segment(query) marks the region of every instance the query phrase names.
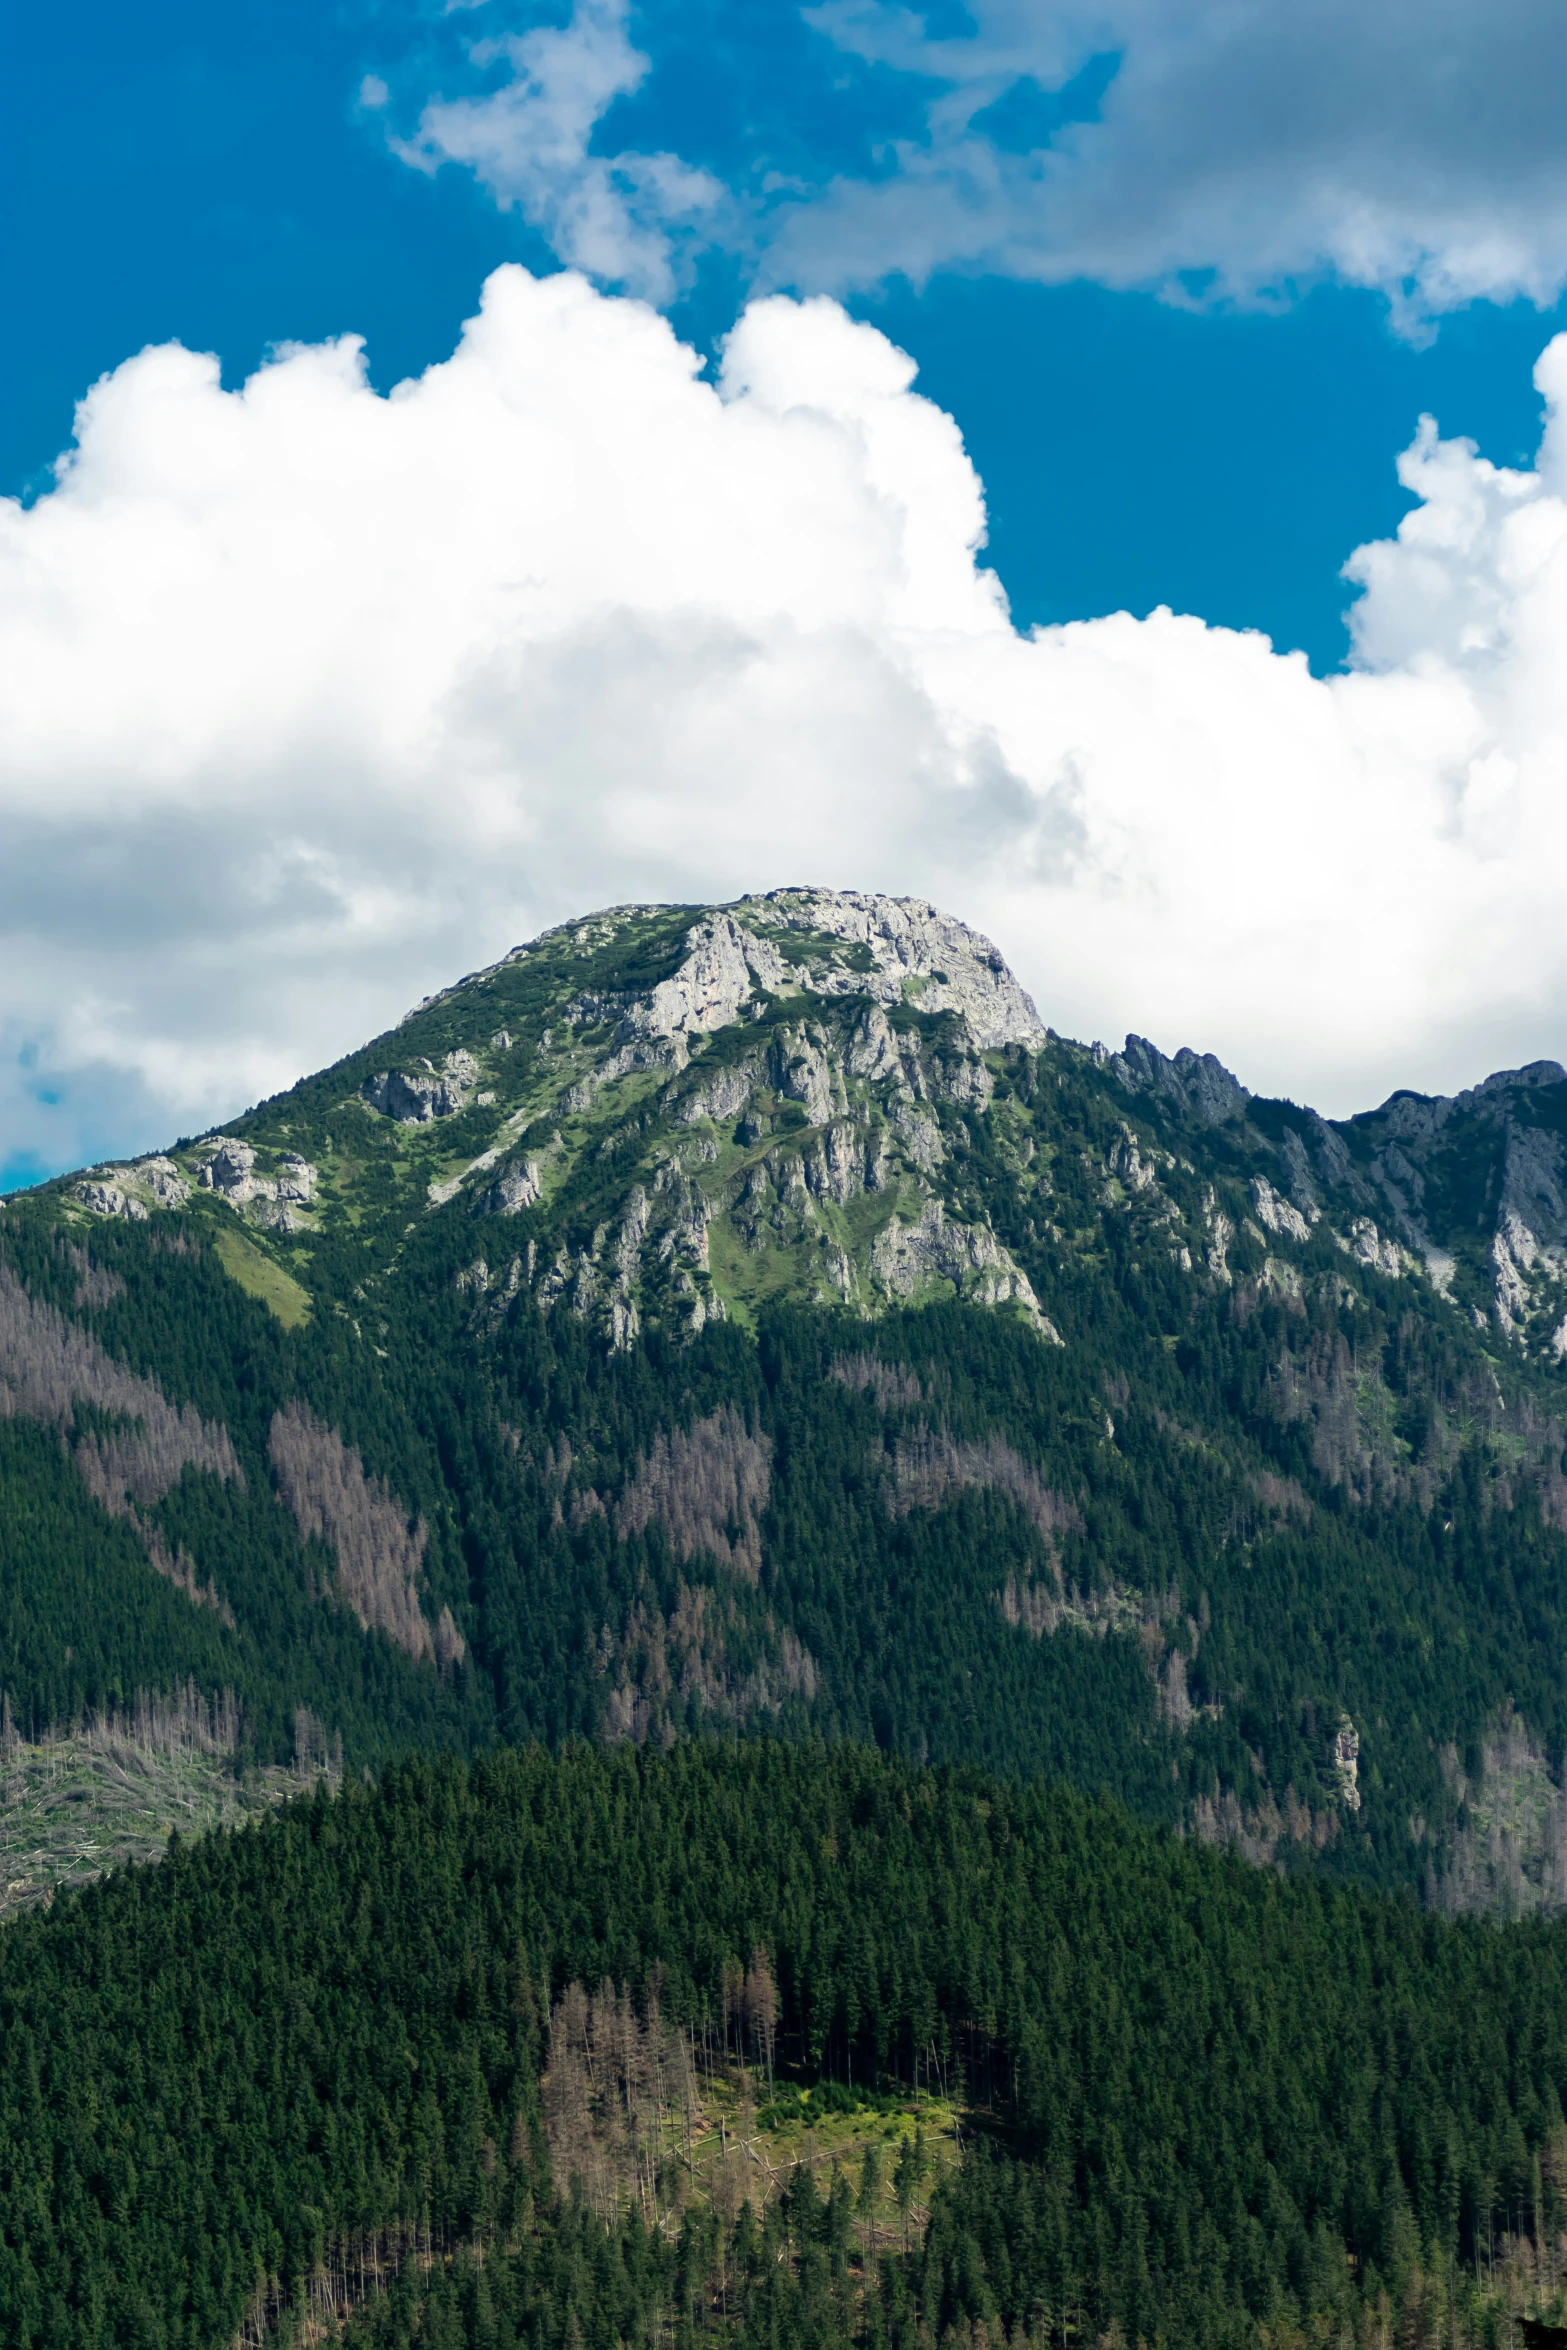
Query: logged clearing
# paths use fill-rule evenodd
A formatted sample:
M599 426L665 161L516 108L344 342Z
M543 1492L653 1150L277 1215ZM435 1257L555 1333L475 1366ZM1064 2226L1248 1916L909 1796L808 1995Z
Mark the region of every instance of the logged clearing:
M556 2173L611 2225L634 2207L648 2226L670 2229L687 2209L712 2208L731 2223L747 2201L758 2214L805 2169L823 2200L837 2199L845 2232L869 2259L923 2232L933 2185L959 2160L963 2123L957 2103L927 2087L876 2092L833 2083L806 2087L773 2077L776 1995L767 1961L759 1952L748 1970L735 1969L722 2014L697 2031L668 2025L651 1995L638 2001L625 1986L569 1984L550 2012L548 2068L542 2085L546 2126Z
M239 1719L231 1700L207 1707L193 1692L168 1700L141 1700L131 1710L95 1717L80 1728L46 1730L34 1739L23 1738L6 1714L0 1726L0 1922L120 1866L160 1861L173 1831L188 1839L212 1828L240 1826L311 1783L299 1769L275 1768L238 1774L233 1766Z

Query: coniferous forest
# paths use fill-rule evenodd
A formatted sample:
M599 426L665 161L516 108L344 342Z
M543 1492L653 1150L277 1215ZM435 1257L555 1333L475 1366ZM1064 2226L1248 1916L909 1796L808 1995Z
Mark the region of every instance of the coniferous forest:
M1546 2243L1567 2217L1567 1924L1441 1920L1359 1889L1288 1879L1133 1823L1118 1804L1015 1786L965 1768L932 1773L845 1746L769 1742L645 1752L535 1749L392 1765L374 1787L301 1802L267 1824L200 1842L13 1926L0 1944L5 2238L0 2294L10 2338L29 2345L200 2344L237 2338L269 2284L278 2311L319 2266L348 2278L367 2255L395 2279L349 2337L366 2342L910 2342L964 2338L1211 2344L1375 2339L1390 2312L1407 2340L1485 2339L1485 2291L1521 2236ZM769 1958L773 2085L827 2076L890 2102L959 2087L972 2112L968 2152L930 2193L922 2242L905 2252L894 2222L871 2260L843 2176L798 2165L764 2212L689 2197L678 2114L640 2192L609 2218L589 2206L569 2152L552 2170L546 2073L571 1985L625 1985L628 2019L659 2015L669 2043L699 2050L753 1953Z
M0 1239L0 2343L226 2348L283 2341L579 2350L679 2343L1013 2345L1510 2345L1567 2318L1567 1230L1567 1078L1553 1063L1338 1123L1252 1096L1213 1061L1075 1046L1049 1033L988 944L918 904L788 891L732 909L624 909L550 935L412 1013L400 1030L214 1133L6 1201Z

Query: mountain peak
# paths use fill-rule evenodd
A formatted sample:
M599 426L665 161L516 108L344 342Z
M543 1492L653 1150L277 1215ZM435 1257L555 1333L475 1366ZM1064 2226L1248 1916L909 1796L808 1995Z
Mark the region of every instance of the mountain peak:
M692 1331L790 1299L867 1313L947 1297L1005 1307L1051 1339L1050 1288L1108 1202L1132 1199L1163 1220L1146 1247L1196 1282L1231 1280L1237 1233L1335 1236L1342 1251L1393 1279L1421 1269L1447 1309L1554 1364L1567 1358L1567 1084L1553 1061L1499 1073L1451 1100L1407 1094L1341 1125L1252 1095L1215 1057L1184 1048L1170 1058L1135 1033L1118 1053L1055 1040L993 942L924 899L799 884L712 905L620 905L556 926L420 1005L394 1031L197 1145L77 1181L72 1205L85 1216L130 1221L220 1207L323 1286L321 1245L336 1228L381 1236L392 1266L433 1218L446 1237L434 1245L486 1315L502 1313L526 1290L544 1310L577 1313L622 1348L649 1324ZM1046 1054L1052 1095L1079 1090L1102 1198L1064 1215L1065 1164L1037 1098ZM288 1311L307 1312L310 1299L289 1273Z
M391 1034L169 1162L164 1184L226 1204L249 1226L310 1241L345 1219L406 1236L433 1214L469 1238L457 1276L482 1314L503 1311L526 1289L544 1311L571 1310L623 1349L649 1323L693 1331L786 1297L877 1313L892 1305L953 1296L1015 1311L1047 1342L1057 1338L1020 1263L959 1166L1013 1062L1046 1048L1049 1032L993 942L923 899L795 886L712 906L617 906L555 927L415 1008ZM163 1205L151 1160L77 1184L81 1209L138 1222Z
M888 1007L911 1003L927 1015L956 1014L981 1052L1015 1044L1038 1050L1048 1033L1032 1001L989 938L925 900L794 885L705 908L692 908L681 963L638 998L628 993L620 1008L627 1037L710 1034L740 1018L762 997L812 994L829 998L864 997ZM514 949L503 963L425 1001L405 1021L499 970L548 948L603 949L631 929L682 910L629 904L571 920Z

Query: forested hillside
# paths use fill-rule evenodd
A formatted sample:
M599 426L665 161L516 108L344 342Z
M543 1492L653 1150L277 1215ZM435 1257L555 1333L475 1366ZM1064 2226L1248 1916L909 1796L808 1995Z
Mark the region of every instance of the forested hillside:
M848 1745L762 1743L491 1754L473 1764L424 1758L109 1880L0 1934L0 2331L29 2350L227 2344L328 2281L359 2342L504 2344L1061 2342L1190 2345L1494 2341L1505 2310L1558 2305L1567 2210L1567 1922L1442 1921L1388 1897L1287 1878L1134 1825L1118 1807L960 1770L930 1774ZM836 2162L812 2136L768 2185L769 2129L818 2077L875 2124ZM969 2144L959 2169L907 2153L943 2100L963 2105Z
M0 1686L23 1738L184 1686L241 1707L240 1768L341 1755L351 1773L414 1747L473 1753L497 1736L663 1743L689 1733L817 1735L1115 1791L1136 1811L1289 1867L1414 1889L1437 1908L1555 1909L1567 1902L1567 1514L1562 1071L1545 1063L1444 1103L1407 1096L1348 1124L1252 1097L1211 1059L1077 1046L1052 1035L986 940L916 902L785 891L729 909L627 908L554 932L420 1008L388 1037L202 1140L10 1198L0 1220Z

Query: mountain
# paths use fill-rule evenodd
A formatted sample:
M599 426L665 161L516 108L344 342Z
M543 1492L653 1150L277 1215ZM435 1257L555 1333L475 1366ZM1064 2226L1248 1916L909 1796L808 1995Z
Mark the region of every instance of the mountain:
M815 1735L1116 1793L1134 1812L1286 1867L1415 1888L1438 1909L1567 1906L1567 1370L1567 1075L1544 1062L1445 1100L1406 1094L1347 1122L1251 1094L1210 1056L1072 1044L1051 1032L988 940L922 902L793 888L719 907L622 907L558 928L422 1004L384 1038L203 1138L11 1197L0 1219L0 1676L12 1744L153 1692L233 1693L246 1764L376 1766L410 1746L473 1751L500 1737L666 1744L688 1733Z

